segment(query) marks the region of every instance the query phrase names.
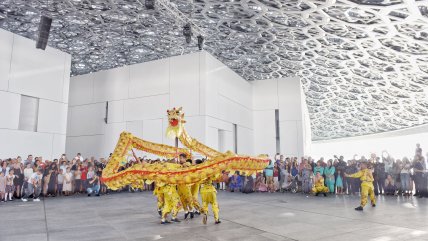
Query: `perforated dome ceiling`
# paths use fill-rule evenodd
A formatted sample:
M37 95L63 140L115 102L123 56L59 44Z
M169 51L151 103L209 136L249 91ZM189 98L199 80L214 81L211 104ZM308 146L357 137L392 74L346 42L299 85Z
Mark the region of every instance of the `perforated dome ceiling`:
M406 0L358 0L346 1L270 0L194 0L172 0L173 5L202 29L205 35L205 49L249 81L298 75L302 78L311 120L312 135L314 140L328 139L369 134L395 130L428 123L428 1ZM0 4L0 27L35 40L41 13L54 18L49 45L72 54L72 74L76 75L197 51L195 39L187 46L182 35L182 25L166 9L145 10L144 0L62 0L48 1L2 0Z

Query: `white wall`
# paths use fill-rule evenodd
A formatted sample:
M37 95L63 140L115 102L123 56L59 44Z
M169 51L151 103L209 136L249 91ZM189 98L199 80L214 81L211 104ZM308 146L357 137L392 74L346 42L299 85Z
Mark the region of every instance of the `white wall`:
M224 148L233 151L234 147L233 124L237 125L238 144L237 148L240 153L253 154L252 85L206 52L202 51L197 53L164 59L73 77L70 84L69 116L68 120L67 143L67 155L74 155L79 151L84 155L105 156L114 150L119 132L128 130L137 136L150 141L172 145L175 143L165 137L165 130L167 126L166 109L183 106L187 122L186 127L189 133L194 137L214 148L218 148L218 130L224 131ZM104 123L106 101L109 101L108 124Z
M204 141L205 136L204 127L205 118L201 116L199 96L200 90L199 58L206 53L202 52L193 54L180 56L164 59L73 77L70 84L70 92L69 115L67 137L67 155L74 155L79 151L85 156L94 156L99 157L106 156L113 151L119 135L123 131L129 131L138 137L155 142L173 145L173 141L165 138L165 130L167 126L166 110L176 106L183 106L188 123L187 128L192 135ZM106 114L106 102L108 102L108 123L103 122Z
M248 82L205 51L164 59L73 77L70 86L69 119L67 137L67 155L75 155L77 151L85 155L106 156L114 149L118 134L122 131L127 130L144 139L155 142L173 145L173 141L165 138L165 130L167 126L166 110L173 107L183 107L187 121L186 128L191 135L215 149L235 150L234 125L236 125L237 142L236 147L238 153L251 155L265 153L272 155L276 152L275 131L275 109L280 109L280 118L281 136L283 152L288 155L303 155L305 136L303 120L303 103L299 78L290 78L275 80L263 80L252 83ZM106 101L109 101L108 124L104 123ZM219 132L223 134L219 142Z
M0 113L7 113L0 118L0 137L2 141L0 147L0 158L23 156L30 154L41 156L47 159L58 158L65 150L66 126L71 59L70 55L49 47L44 51L35 48L36 42L0 29ZM37 132L25 131L18 130L21 95L39 98L39 108Z
M299 77L286 78L262 80L252 82L253 99L254 133L254 147L256 153L265 153L271 155L276 154L275 110L278 109L279 113L280 148L279 152L287 156L301 156L308 154L311 142L310 131L310 125L307 113L306 104Z
M404 157L413 158L415 153L416 143L420 144L422 148L424 156L428 157L428 125L420 125L422 126L413 127L405 129L369 135L355 137L343 138L325 141L316 141L312 143L312 149L311 156L317 159L321 157L329 158L333 158L333 155L343 155L347 159L351 159L354 155L369 157L372 152L380 156L383 150L387 150L390 155L397 159L400 159Z

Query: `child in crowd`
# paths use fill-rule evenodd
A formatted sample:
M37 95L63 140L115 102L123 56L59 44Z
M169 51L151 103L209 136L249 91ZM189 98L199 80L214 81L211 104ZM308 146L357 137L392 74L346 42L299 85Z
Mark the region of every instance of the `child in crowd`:
M302 170L302 191L307 194L311 192L312 185L312 181L313 175L312 168L310 164L305 164L303 169Z
M3 172L0 172L0 200L1 202L5 202L6 183L6 178Z
M79 165L74 173L75 185L75 191L76 193L80 193L81 191L81 176L82 174L80 166Z
M337 194L342 194L343 192L343 183L341 170L338 170L338 176L337 174L336 182Z
M10 200L8 201L12 201L12 197L14 192L14 187L13 181L16 176L14 174L14 170L10 168L9 173L6 177L6 187L5 194L6 192L5 201ZM9 200L8 198L9 196Z
M391 175L388 174L387 179L385 181L385 194L388 195L393 195L395 194L396 190L395 182Z
M72 190L72 175L70 167L67 167L66 170L66 172L64 176L63 185L63 189L65 196L69 196Z
M266 185L266 181L264 177L261 174L260 179L260 181L257 191L262 192L267 192L268 190L268 186Z
M63 188L64 178L63 169L59 169L59 174L57 176L57 187L58 195L62 195L63 193Z
M218 189L222 190L226 190L226 183L228 182L229 176L228 178L228 173L226 171L222 171L221 181L220 184L220 188Z

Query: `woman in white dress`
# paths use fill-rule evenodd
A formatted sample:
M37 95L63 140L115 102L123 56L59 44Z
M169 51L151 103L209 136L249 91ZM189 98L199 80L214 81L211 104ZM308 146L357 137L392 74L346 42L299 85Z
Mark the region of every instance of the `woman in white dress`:
M67 167L66 172L64 175L63 187L63 191L65 194L65 196L68 196L72 190L72 174L70 170L70 167Z

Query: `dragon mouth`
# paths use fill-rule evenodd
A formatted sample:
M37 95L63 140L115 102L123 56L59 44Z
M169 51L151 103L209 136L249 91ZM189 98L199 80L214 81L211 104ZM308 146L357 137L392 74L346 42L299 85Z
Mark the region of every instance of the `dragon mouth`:
M170 124L170 125L174 127L178 125L178 119L174 118L172 118L172 120L171 118L169 122Z

